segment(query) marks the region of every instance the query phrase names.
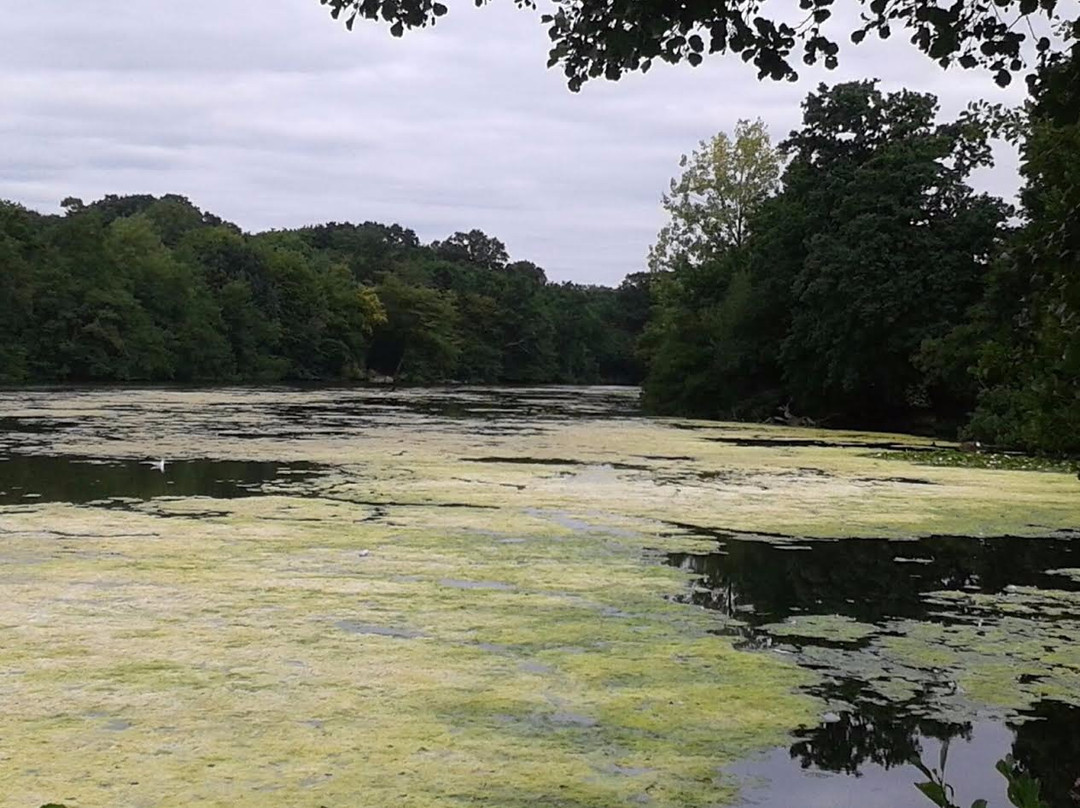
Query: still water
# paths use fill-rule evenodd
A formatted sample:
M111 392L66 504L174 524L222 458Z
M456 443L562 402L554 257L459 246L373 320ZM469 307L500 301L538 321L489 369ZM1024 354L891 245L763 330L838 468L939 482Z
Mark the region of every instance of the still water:
M789 655L829 675L813 692L841 706L817 727L796 730L790 747L773 751L733 769L750 782L745 804L773 808L797 804L813 808L894 808L925 803L910 785L921 778L911 763L914 758L936 767L943 746L947 747L947 778L963 799L993 798L991 805L1006 805L1004 782L987 778L997 761L1010 754L1042 782L1043 796L1052 806L1080 806L1080 708L1047 699L1008 717L976 715L966 720L941 720L946 713L932 675L914 680L926 687L905 700L887 701L868 687L868 678L906 674L877 661L872 632L846 639L813 631L801 636L783 621L796 616L840 616L887 634L912 621L960 625L985 621L986 615L954 601L934 599L933 593L945 590L993 595L1025 588L1077 593L1080 581L1052 571L1080 567L1080 541L1070 535L1040 539L1001 537L989 539L941 536L909 541L871 539L768 542L720 535L712 553L667 553L666 562L692 575L690 590L678 599L715 612L724 619L717 631L734 637L745 650ZM1080 599L1067 607L1028 614L1030 621L1051 627L1080 620ZM845 654L849 664L833 665L815 652L825 649ZM1016 673L1027 685L1037 681L1038 674ZM869 657L870 664L854 663L859 656Z

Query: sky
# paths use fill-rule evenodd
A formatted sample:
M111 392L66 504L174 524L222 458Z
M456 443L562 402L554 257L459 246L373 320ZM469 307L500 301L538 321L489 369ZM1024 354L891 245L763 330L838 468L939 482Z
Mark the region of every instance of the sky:
M876 77L888 91L904 87L938 94L945 118L953 116L975 97L1012 104L1023 100L1022 80L1003 92L984 71L942 70L900 39L842 47L839 70L805 69L798 84L763 81L736 57L712 56L701 67L656 65L648 74L588 83L580 93L570 93L559 68L546 69L548 38L536 11L519 10L508 0L477 9L470 0L450 0L450 13L435 26L394 39L383 25L359 22L350 34L315 0L84 0L61 2L0 1L0 197L45 212L59 212L59 200L72 195L88 202L106 194L175 193L251 232L333 221L398 222L428 241L476 228L504 241L513 260L530 260L545 268L551 280L616 285L627 273L644 270L647 250L665 220L660 201L683 153L742 118L763 118L777 141L799 124L801 99L819 83ZM997 167L975 177L975 186L1011 198L1018 184L1015 153L1002 146ZM842 19L834 32L844 42Z

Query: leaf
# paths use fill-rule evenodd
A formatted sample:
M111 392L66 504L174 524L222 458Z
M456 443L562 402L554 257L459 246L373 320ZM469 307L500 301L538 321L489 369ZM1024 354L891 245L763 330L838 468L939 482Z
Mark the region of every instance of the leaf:
M930 780L934 780L934 776L921 760L916 758L911 761L914 766L917 767L920 772Z
M919 790L940 808L952 808L948 800L947 794L944 789L939 783L934 782L916 783L915 785Z

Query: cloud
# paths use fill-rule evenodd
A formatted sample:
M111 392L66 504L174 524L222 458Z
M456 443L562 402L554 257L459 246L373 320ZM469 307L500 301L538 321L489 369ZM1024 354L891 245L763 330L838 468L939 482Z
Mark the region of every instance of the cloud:
M0 43L0 196L51 212L69 194L89 200L108 193L179 193L250 230L335 220L400 222L427 240L478 227L506 242L512 255L542 264L553 279L613 284L643 266L646 249L664 220L658 202L683 152L742 117L763 117L778 139L799 123L799 102L817 83L880 75L886 88L909 87L938 93L949 116L975 96L1015 102L1020 90L999 91L986 75L941 70L909 47L892 41L845 49L838 71L811 70L798 85L762 83L737 59L713 58L700 68L661 66L615 83L596 82L571 95L558 71L544 70L548 42L535 13L497 2L480 10L462 2L434 27L395 41L381 25L360 23L349 34L314 0L189 0L183 3L82 0L76 4L10 3ZM1011 196L1016 184L1015 159L979 180L985 187Z

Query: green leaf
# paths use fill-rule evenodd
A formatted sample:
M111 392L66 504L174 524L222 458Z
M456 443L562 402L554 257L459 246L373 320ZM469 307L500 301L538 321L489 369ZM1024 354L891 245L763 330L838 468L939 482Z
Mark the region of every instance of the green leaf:
M934 782L916 783L915 785L919 790L940 808L952 808L944 788L938 783Z

